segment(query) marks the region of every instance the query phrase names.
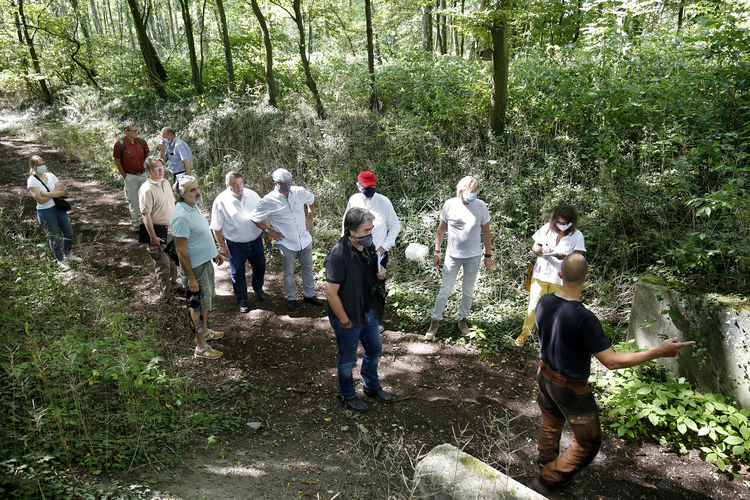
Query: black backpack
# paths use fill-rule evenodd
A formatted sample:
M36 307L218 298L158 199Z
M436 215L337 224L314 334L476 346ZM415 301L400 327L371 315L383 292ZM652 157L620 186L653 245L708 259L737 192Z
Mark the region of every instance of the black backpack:
M125 138L120 138L119 140L121 147L121 154L120 156L121 164L123 164L123 161L124 153L126 149L126 143L124 139ZM144 151L144 159L145 161L146 149L146 144L144 140L139 137L137 138L136 138L140 143Z

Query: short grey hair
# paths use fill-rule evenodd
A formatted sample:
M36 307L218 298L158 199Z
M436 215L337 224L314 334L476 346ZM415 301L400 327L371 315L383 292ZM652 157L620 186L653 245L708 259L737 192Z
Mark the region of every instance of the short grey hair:
M157 162L161 163L161 166L164 167L164 163L161 159L161 158L154 156L150 156L145 159L144 164L144 168L150 172L154 170L155 166L152 163Z
M241 173L236 171L231 171L226 174L225 179L225 185L229 185L231 181L235 180L236 179L243 179L243 177Z
M138 125L134 122L129 120L128 121L124 121L122 126L124 131L127 131L129 128L133 126L137 126Z
M175 131L169 126L165 126L167 127L162 128L161 133L163 135L176 135Z
M346 214L344 220L345 235L349 236L349 231L357 232L362 225L367 221L374 221L375 217L371 212L362 208L356 207L350 209Z
M173 189L175 196L178 201L182 201L185 193L185 187L187 183L194 182L198 183L195 177L188 175L184 175L173 184Z

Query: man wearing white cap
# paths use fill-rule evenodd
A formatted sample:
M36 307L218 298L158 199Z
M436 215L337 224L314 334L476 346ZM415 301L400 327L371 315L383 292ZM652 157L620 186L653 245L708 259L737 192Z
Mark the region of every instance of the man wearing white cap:
M357 184L358 192L352 195L349 200L344 213L344 219L351 208L362 208L374 215L372 235L374 244L378 254L380 265L386 268L388 261L388 251L392 248L401 229L400 223L390 200L385 196L376 192L377 183L373 173L367 170L360 172L357 178ZM384 331L383 316L386 296L385 285L385 280L377 280L377 294L374 308L380 332Z
M291 186L292 176L288 170L281 168L273 171L274 190L265 195L250 216L251 220L262 230L275 240L282 257L283 278L287 299L287 306L292 312L297 306L297 288L294 276L295 259L300 262L303 285L303 300L316 305L323 305L325 301L314 296L314 282L312 252L312 238L309 232L312 228L314 208L314 195L302 186ZM305 216L305 204L309 209Z

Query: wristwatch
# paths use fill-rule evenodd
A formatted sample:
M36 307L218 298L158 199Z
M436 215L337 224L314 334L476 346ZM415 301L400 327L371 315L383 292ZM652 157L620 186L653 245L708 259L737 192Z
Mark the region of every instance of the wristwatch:
M269 233L271 229L270 225L269 227L268 227L264 229L264 233Z

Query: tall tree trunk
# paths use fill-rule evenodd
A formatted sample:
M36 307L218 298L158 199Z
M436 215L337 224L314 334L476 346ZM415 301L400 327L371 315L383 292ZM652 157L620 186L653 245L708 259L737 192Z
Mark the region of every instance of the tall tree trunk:
M446 16L445 12L446 6L446 0L441 0L440 6L444 13L440 17L440 30L441 34L440 41L441 42L440 49L440 53L444 56L447 52L447 35Z
M504 20L491 29L491 34L493 49L493 87L489 120L490 127L493 133L498 136L503 136L505 129L505 122L506 108L508 93L508 54L506 24Z
M367 49L367 57L368 71L370 79L370 94L369 103L370 109L374 110L378 109L379 104L375 88L374 48L371 5L371 0L364 0L365 8L366 29Z
M298 46L304 73L306 79L306 83L313 96L316 106L316 111L320 119L326 119L327 115L319 95L316 83L311 73L309 61L306 54L305 33L303 19L301 9L301 0L293 0L294 20L298 28L299 40Z
M165 84L167 77L166 72L147 34L144 24L144 18L142 17L136 0L127 0L132 16L141 52L145 62L148 76L158 95L163 99L167 99Z
M228 91L233 92L235 88L235 78L233 64L232 54L229 39L228 30L224 7L223 0L216 0L220 23L220 27L224 50L226 69L227 73Z
M192 82L196 92L199 95L203 93L203 86L199 71L194 39L192 19L189 8L189 0L179 0L185 30L186 40L188 47L191 70Z
M259 7L257 0L251 0L251 6L260 26L263 36L266 55L265 73L269 104L274 107L277 107L276 98L277 100L277 89L273 69L273 55L272 44L269 29L263 14Z
M432 7L429 1L421 6L422 20L421 26L422 30L422 49L426 52L432 52L433 42L432 15Z
M24 11L24 0L18 0L18 13L22 32L28 48L34 70L38 76L38 80L44 100L48 104L52 104L52 95L47 85L46 79L42 73L41 67L34 43L32 38L28 31L27 23Z
M102 89L95 78L94 73L84 64L77 59L77 56L81 48L81 44L77 38L78 25L79 25L77 17L76 18L76 26L70 40L76 47L74 51L70 56L71 60L83 70L87 77L97 89L97 90L102 91Z
M462 32L460 36L460 45L459 56L463 58L464 52L464 46L465 36L463 32ZM461 0L461 14L463 15L465 11L465 0Z
M169 25L169 32L171 37L172 43L171 41L172 46L177 46L178 42L175 29L175 22L172 7L172 1L167 1L169 2L165 2L167 6L168 11Z
M97 33L101 35L103 31L98 12L95 0L90 0L91 15L94 21L95 28Z
M203 0L199 20L199 29L200 33L199 40L200 53L199 66L199 74L202 88L203 75L204 63L205 52L207 52L207 48L206 46L207 42L204 35L205 33L205 11L207 0Z
M680 3L678 13L677 32L679 33L681 30L683 22L684 16L684 6L685 2L684 0L680 0Z
M307 48L308 58L310 58L313 50L313 9L314 1L308 10L308 33Z
M16 27L16 31L18 39L18 42L22 45L25 43L22 30L22 26L17 9L14 13L14 18ZM25 57L21 60L24 72L24 76L28 76L28 59ZM26 79L27 85L30 79Z
M576 43L579 37L580 33L581 22L582 12L582 0L577 0L576 7L576 13L574 29L574 33L572 39L572 43Z

